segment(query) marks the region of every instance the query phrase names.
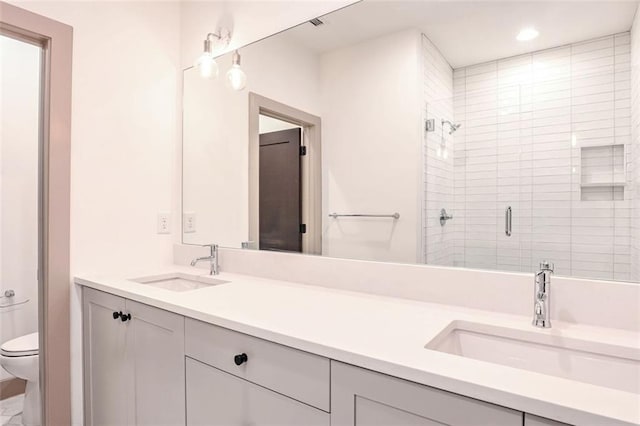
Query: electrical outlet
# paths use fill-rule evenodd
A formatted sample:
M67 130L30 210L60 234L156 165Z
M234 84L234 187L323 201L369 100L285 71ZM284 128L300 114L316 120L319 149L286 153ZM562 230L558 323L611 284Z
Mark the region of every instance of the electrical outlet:
M183 233L195 233L196 231L196 217L195 213L191 212L185 212L183 216Z
M170 234L171 232L170 219L170 213L166 212L159 212L157 218L157 233L160 234Z

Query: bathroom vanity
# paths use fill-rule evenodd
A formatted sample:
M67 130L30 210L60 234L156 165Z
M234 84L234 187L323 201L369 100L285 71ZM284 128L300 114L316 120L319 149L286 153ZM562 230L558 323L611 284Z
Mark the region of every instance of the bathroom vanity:
M174 424L381 425L412 424L490 425L639 424L637 383L633 380L640 370L640 349L637 345L637 333L556 322L550 331L531 327L530 318L316 287L227 273L214 280L207 276L188 275L186 268L181 275L160 275L160 279L113 279L78 277L75 282L83 287L85 409L86 424ZM474 347L472 340L461 340L464 334L494 338L480 345L522 342L533 346L526 347L542 364L549 361L535 351L535 345L585 351L609 373L601 377L576 376L575 381L553 371L542 374L530 365L509 366L500 360L487 360L477 353L455 353L456 346ZM558 357L573 363L580 361L574 354L560 353ZM191 282L205 285L192 289L184 288ZM494 352L514 354L503 347Z

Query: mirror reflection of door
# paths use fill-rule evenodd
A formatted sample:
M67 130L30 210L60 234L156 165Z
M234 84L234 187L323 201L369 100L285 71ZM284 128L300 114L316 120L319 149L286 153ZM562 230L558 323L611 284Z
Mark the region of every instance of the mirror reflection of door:
M301 128L297 127L291 129L281 130L260 134L259 166L259 248L265 250L302 252L302 232L304 231L302 222L301 185L301 166L300 162L301 148Z

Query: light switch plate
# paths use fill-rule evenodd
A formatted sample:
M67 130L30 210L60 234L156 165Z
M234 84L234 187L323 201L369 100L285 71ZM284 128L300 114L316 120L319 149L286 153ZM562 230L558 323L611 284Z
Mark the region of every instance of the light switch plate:
M160 234L170 234L171 232L170 219L170 213L168 212L159 212L157 218L157 233Z
M183 233L195 233L196 231L196 216L194 212L185 212L183 216Z

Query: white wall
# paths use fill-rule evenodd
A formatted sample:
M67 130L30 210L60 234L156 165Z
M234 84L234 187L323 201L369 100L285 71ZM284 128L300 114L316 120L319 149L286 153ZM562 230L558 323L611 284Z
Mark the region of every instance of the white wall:
M453 70L434 44L426 36L422 34L422 80L424 95L423 118L435 120L435 131L423 133L424 143L424 190L423 237L424 245L422 262L430 264L452 266L454 259L454 231L458 225L457 216L442 226L439 219L441 209L446 209L449 215L453 215L454 207L454 143L455 135L449 135L450 126L446 125L442 126L442 120L454 122L453 105Z
M633 174L634 200L632 212L632 217L636 219L631 222L631 278L636 281L640 281L640 5L636 13L631 33L631 103L632 149L633 154L629 172Z
M581 175L586 172L586 164L581 164L581 147L624 145L627 156L622 160L631 164L630 87L630 33L616 35L455 70L454 75L454 98L455 118L463 124L455 139L455 160L456 188L467 188L464 197L456 197L456 220L464 225L464 232L456 233L456 266L532 272L543 258L555 262L557 273L562 275L621 280L630 280L630 243L631 205L634 194L631 174L627 174L624 190L624 199L606 200L611 190L603 187L595 196L591 188L581 187ZM513 207L513 234L508 238L504 232L504 213L507 206ZM610 167L611 158L595 158Z
M13 308L0 308L0 343L38 330L38 284L37 279L38 257L38 164L41 48L0 35L0 90L2 94L0 109L0 297L10 288L17 294L13 299L0 298L0 305L30 301ZM4 369L0 368L0 380L11 377Z
M420 239L418 231L420 224L419 206L420 158L421 148L420 115L421 95L419 81L419 67L420 33L415 30L406 30L323 54L321 62L322 99L323 203L323 255L336 257L416 263ZM327 219L330 212L385 214L400 213L400 219Z
M71 171L71 273L108 271L171 262L173 235L156 235L156 216L158 211L170 211L177 202L175 162L179 141L177 126L180 38L180 10L178 2L13 2L18 6L74 26ZM80 321L78 292L72 293L72 354L73 424L82 424ZM174 233L179 230L174 210Z
M172 236L156 235L156 212L171 210L173 196L173 160L178 139L176 120L178 103L179 59L179 4L175 2L50 2L14 2L19 6L73 26L74 30L72 137L72 272L89 271L170 259Z

